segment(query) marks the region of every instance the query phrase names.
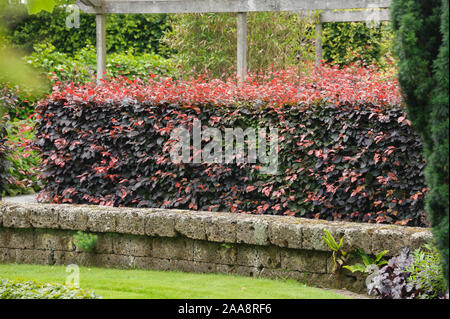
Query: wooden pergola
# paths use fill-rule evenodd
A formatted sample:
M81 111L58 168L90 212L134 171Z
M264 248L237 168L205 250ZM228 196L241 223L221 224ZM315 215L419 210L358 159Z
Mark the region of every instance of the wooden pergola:
M247 72L247 12L278 12L285 11L301 13L320 10L320 20L316 25L316 63L320 63L322 56L322 45L321 41L322 23L329 22L376 21L389 21L389 7L392 0L77 0L76 2L80 9L87 13L96 14L96 37L97 59L97 81L103 80L106 69L106 22L105 15L110 14L132 14L143 13L147 14L166 13L204 13L237 12L237 73L240 79L245 79Z

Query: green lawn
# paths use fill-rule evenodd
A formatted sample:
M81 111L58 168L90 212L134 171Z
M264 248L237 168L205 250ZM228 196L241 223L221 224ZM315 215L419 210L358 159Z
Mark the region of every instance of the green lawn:
M197 298L202 299L210 298L223 299L231 298L246 299L335 299L344 299L348 297L325 290L308 287L292 280L274 280L215 274L197 274L177 272L170 272L143 270L129 270L80 267L80 284L81 288L93 290L97 294L105 298L123 299L128 298L185 299ZM67 274L65 266L53 266L14 264L0 264L0 278L33 280L41 282L65 283Z

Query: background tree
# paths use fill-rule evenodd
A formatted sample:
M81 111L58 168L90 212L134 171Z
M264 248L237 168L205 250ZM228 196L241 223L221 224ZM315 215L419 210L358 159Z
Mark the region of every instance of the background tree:
M448 286L449 270L449 167L449 102L448 98L449 88L448 41L449 23L448 19L449 9L448 0L394 0L391 9L393 29L395 33L395 52L398 57L399 79L406 103L409 117L414 127L421 135L425 144L424 154L427 161L427 165L425 173L429 191L426 201L426 210L432 224L433 235L437 246L441 254L444 273Z

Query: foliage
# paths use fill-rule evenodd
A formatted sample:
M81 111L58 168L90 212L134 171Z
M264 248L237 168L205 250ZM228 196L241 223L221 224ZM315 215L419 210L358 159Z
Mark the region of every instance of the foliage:
M224 74L232 74L235 68L236 54L236 14L225 13L223 14L183 14L171 16L172 30L165 34L164 41L176 54L175 56L187 72L195 75L209 70L212 76L220 77ZM248 69L252 72L264 71L270 68L277 69L284 69L291 66L305 66L305 62L313 62L315 55L315 23L318 18L318 14L301 15L297 13L260 13L248 13ZM378 26L373 26L362 23L323 23L323 58L326 63L335 63L339 65L347 65L358 62L363 62L368 65L375 63L380 66L389 67L392 62L391 46L392 42L392 32L388 23L382 23Z
M67 286L60 284L41 283L31 280L27 281L23 280L16 280L0 279L0 299L97 299L101 298L92 292L74 287Z
M18 7L18 12L8 19L7 29L10 42L16 47L31 52L34 45L41 43L50 43L60 52L72 56L87 45L96 41L95 15L79 12L79 27L67 28L66 23L73 11L71 7L57 6L52 12L42 11L38 13L29 15L24 8ZM107 15L106 32L106 46L108 53L118 53L132 49L137 53L155 53L166 55L171 53L159 42L165 32L170 30L167 14L132 14L115 15Z
M440 257L437 250L434 246L426 245L422 248L416 249L412 255L407 247L403 248L401 254L390 259L387 264L376 273L371 279L367 286L369 295L373 295L380 299L414 299L421 298L426 299L441 298L445 298L445 281L440 263Z
M373 295L380 299L412 299L417 297L418 292L413 285L408 284L407 279L409 275L406 271L407 267L411 266L414 260L408 248L406 246L399 256L392 257L384 267L379 270L376 276L372 277L371 281L367 286L367 291L368 295Z
M94 234L87 233L80 231L79 231L73 236L74 240L74 244L79 248L87 252L91 252L95 247L97 243L98 239L98 236Z
M432 92L430 121L431 123L431 137L433 141L433 150L427 158L428 162L425 172L426 179L430 188L430 192L427 198L426 209L433 227L433 235L436 240L436 244L440 252L447 286L449 286L449 144L449 38L449 5L448 1L443 0L442 4L440 29L443 37L438 56L433 64L433 74L436 84Z
M368 65L374 63L380 66L387 67L391 65L392 61L392 46L393 34L389 24L385 22L375 25L371 25L364 22L347 22L345 23L324 23L322 40L323 42L323 58L325 62L346 65L360 61Z
M83 48L72 57L70 55L56 51L56 48L51 44L37 44L34 48L34 52L30 55L24 58L24 61L50 80L50 83L63 82L67 81L78 83L84 83L95 80L96 51L94 47L89 44ZM107 54L107 75L112 77L125 76L131 78L138 77L147 79L150 75L173 76L177 75L177 69L172 61L157 55L149 53L136 54L131 49L126 52ZM18 100L16 103L10 103L11 107L9 113L11 118L25 118L34 112L34 103L44 96L31 97L26 90L14 89L9 89L11 95L15 95Z
M436 240L436 244L442 256L442 264L444 268L444 273L448 286L449 266L449 167L449 103L448 96L449 92L448 41L449 24L448 17L448 0L418 1L409 0L405 1L395 0L392 4L392 23L395 34L395 52L399 59L399 82L406 102L408 115L411 120L413 126L423 138L425 157L428 164L425 171L426 181L430 192L426 200L426 210L432 224L433 234Z
M237 18L235 13L208 13L204 14L180 14L171 16L172 30L166 33L163 41L176 53L175 57L179 63L189 75L197 75L208 71L214 77L222 77L235 73L235 66L237 46L236 42L237 30L236 24ZM296 13L253 12L247 14L248 26L248 70L252 72L265 71L271 68L280 69L295 65L304 65L305 62L313 60L314 55L315 31L313 21L316 19L315 15L303 17Z
M363 251L361 249L357 249L356 252L361 258L364 264L358 263L357 263L353 265L347 265L342 267L354 272L371 273L379 269L380 266L387 264L387 261L383 259L383 257L387 252L388 254L388 250L386 250L382 251L375 256L375 258L372 258Z
M239 86L235 80L222 81L197 79L191 81L149 80L145 83L126 79L111 80L98 87L93 83L80 86L55 86L53 94L38 105L37 143L43 158L43 179L47 184L41 197L56 203L87 203L120 206L182 208L243 213L293 215L312 218L425 226L428 222L424 218L422 198L425 192L422 173L424 164L421 154L421 141L411 130L405 114L399 106L401 102L394 79L380 78L372 69L324 68L299 76L298 70L278 72L263 78L251 77ZM169 152L173 144L169 133L176 127L186 127L191 133L193 119L199 119L205 126L223 128L273 127L279 131L278 174L268 175L261 172L261 163L232 164L216 163L173 163Z
M10 6L9 2L1 0L0 3L0 15L2 19L0 19L0 113L3 121L3 113L7 111L17 103L17 92L23 92L23 96L27 95L35 98L43 93L46 88L46 81L38 77L38 73L32 68L21 61L21 57L20 53L13 49L10 44L6 35L6 29L5 24L15 12Z
M410 274L406 281L420 291L418 297L424 299L431 299L441 297L443 297L445 292L446 286L445 280L440 262L441 261L441 257L436 247L427 244L423 249L416 249L413 254L414 262L405 269Z
M332 251L333 265L331 272L332 275L337 273L347 260L349 256L349 254L343 250L341 248L343 243L344 237L345 236L342 236L338 244L334 238L331 234L327 229L324 229L325 236L322 236L322 238L328 246Z
M55 81L66 81L80 83L84 83L94 80L96 60L96 48L89 44L82 48L72 57L56 50L55 46L48 44L39 44L35 46L34 51L31 55L25 58L27 63L43 71L49 77ZM155 74L167 76L173 76L176 70L175 66L171 61L154 54L149 53L137 54L131 49L126 52L109 54L106 61L107 71L107 76L114 77L123 76L131 78L137 77L142 78L149 78L150 74Z
M6 123L6 127L8 135L5 143L9 150L6 160L10 163L8 171L8 175L7 182L5 186L5 191L9 196L13 196L21 194L28 194L40 190L40 184L38 180L39 172L40 158L38 152L33 149L32 145L34 141L34 123L32 119L26 120L15 120Z
M7 138L6 137L7 133L2 121L0 119L0 200L2 199L2 195L6 187L8 175L7 176L8 166L8 162L6 161L6 157L8 153L8 149L6 145Z

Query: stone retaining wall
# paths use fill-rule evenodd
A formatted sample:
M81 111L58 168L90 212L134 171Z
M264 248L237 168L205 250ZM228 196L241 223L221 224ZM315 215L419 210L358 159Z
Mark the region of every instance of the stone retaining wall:
M0 203L0 263L72 264L124 268L137 268L161 270L177 270L189 272L234 274L247 276L294 279L307 284L321 287L344 288L357 292L364 292L364 278L344 270L337 276L329 276L332 265L331 252L321 238L326 227L337 239L344 235L344 250L350 251L358 247L371 255L387 249L389 257L399 253L404 246L414 249L429 241L431 234L428 229L398 226L331 222L283 216L262 216L176 210L124 208L114 208L101 206ZM83 252L74 246L72 236L78 229L98 234L98 242L93 253Z

